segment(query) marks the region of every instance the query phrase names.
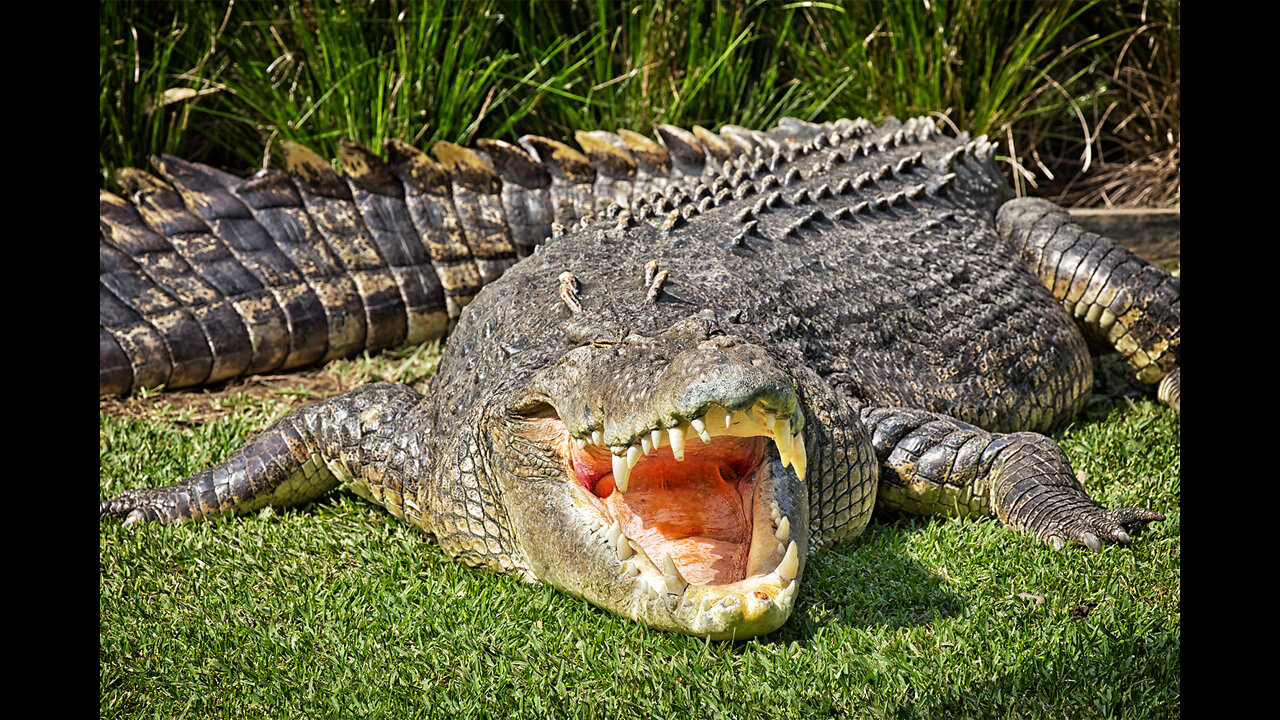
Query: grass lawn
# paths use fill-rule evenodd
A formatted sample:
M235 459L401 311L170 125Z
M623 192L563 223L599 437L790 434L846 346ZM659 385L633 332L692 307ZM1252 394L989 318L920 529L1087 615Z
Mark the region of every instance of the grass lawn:
M1169 516L1137 533L1133 547L1053 552L995 522L882 517L850 545L815 556L806 571L796 614L778 633L748 642L721 644L649 630L552 590L454 565L423 534L353 495L340 493L305 508L180 527L102 525L100 533L100 704L103 717L734 717L1175 717L1180 715L1180 418L1148 400L1098 397L1078 422L1057 435L1094 497L1105 505L1142 504ZM310 399L311 390L291 390L286 377L280 391L107 400L100 418L101 494L173 481L213 463L279 415ZM373 375L396 376L420 387L434 357L420 350L408 358L340 363L330 371L351 386Z

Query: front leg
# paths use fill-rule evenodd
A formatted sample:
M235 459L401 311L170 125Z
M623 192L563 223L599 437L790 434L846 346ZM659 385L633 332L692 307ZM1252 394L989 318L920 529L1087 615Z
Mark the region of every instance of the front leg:
M880 465L879 506L913 513L968 516L995 515L1009 526L1060 549L1071 541L1099 551L1103 540L1127 544L1131 540L1125 528L1132 523L1165 519L1160 513L1137 507L1102 509L1087 496L1059 445L1041 434L1026 432L1006 434L992 433L947 416L920 410L899 408L863 408L860 418L872 435L872 442Z
M421 525L418 473L405 464L419 462L400 445L413 441L414 433L398 432L403 422L422 397L409 387L378 382L308 406L283 417L218 464L177 483L163 487L130 490L100 503L100 519L122 519L127 524L144 521L174 523L247 513L269 505L277 507L299 505L316 500L344 482L361 495L383 505L394 514Z

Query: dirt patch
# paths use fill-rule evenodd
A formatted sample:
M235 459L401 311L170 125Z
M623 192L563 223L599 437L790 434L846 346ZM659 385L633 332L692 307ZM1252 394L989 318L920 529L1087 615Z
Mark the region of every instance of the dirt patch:
M308 370L237 378L204 388L186 391L182 390L152 392L125 397L100 397L100 414L117 417L153 418L162 415L181 418L180 422L196 424L207 422L236 412L240 404L230 400L239 394L255 398L270 396L287 405L301 406L317 400L341 394L353 388L349 381L326 367Z

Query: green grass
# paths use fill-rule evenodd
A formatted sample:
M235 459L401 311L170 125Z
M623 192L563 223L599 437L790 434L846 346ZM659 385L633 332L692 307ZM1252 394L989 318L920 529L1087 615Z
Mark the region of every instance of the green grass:
M1149 205L1176 202L1179 137L1178 68L1179 4L1171 2L1008 2L1004 0L886 0L882 2L768 2L761 0L695 0L686 3L536 2L505 0L429 3L204 3L112 0L100 4L100 163L103 187L113 188L112 172L122 166L145 167L150 154L172 152L246 174L270 164L279 141L297 140L333 159L341 136L375 147L391 136L425 147L438 140L468 143L481 136L513 140L526 132L570 139L574 130L623 127L649 134L653 124L768 127L785 115L811 120L929 114L946 126L989 134L999 145L1009 174L1023 191L1104 187L1090 196L1095 202L1125 194L1096 173L1101 166L1154 165L1165 174L1138 193Z
M180 527L100 527L100 714L105 717L887 717L1136 718L1180 716L1180 420L1148 402L1100 400L1058 436L1094 497L1105 505L1142 504L1169 516L1137 534L1133 547L1054 553L991 522L882 517L849 546L817 556L807 568L797 613L777 634L744 644L712 643L646 630L546 588L468 570L447 560L423 535L352 495L341 493L302 509ZM269 164L277 141L297 139L334 158L339 136L373 145L393 135L417 144L538 133L565 139L573 129L626 127L646 132L653 123L765 126L788 114L810 119L925 114L996 138L1027 191L1070 184L1087 148L1096 163L1177 151L1176 69L1178 5L1155 2L1141 18L1133 5L987 2L779 3L696 0L685 4L473 2L431 4L419 14L403 3L216 4L112 1L100 4L100 167L105 188L117 166L145 166L148 154L171 152L245 173ZM226 397L232 414L207 422L189 408L151 411L142 419L100 413L100 494L173 482L220 459L307 395L288 391L264 398ZM340 366L346 384L389 376L420 386L434 357L430 348Z
M497 717L918 717L1135 718L1180 716L1180 422L1177 415L1148 401L1097 399L1074 425L1056 434L1095 498L1108 506L1143 504L1169 516L1137 533L1133 547L1054 552L993 522L881 516L850 545L816 556L807 568L797 612L777 634L745 643L713 643L649 630L547 588L470 570L447 560L424 535L353 495L341 493L304 508L179 527L102 525L100 533L100 703L104 717ZM100 416L101 495L173 481L206 467L302 400L288 392L260 398L237 394L219 401L236 411L213 422L192 422L184 412L158 410L145 419ZM345 362L338 371L355 377L399 375L421 385L435 356L420 352L408 358Z

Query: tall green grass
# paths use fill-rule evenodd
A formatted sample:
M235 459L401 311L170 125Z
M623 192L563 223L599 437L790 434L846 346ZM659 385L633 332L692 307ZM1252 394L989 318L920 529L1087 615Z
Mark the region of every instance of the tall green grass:
M1101 143L1083 112L1100 119L1099 103L1115 93L1097 79L1110 71L1107 58L1136 61L1153 38L1164 43L1161 62L1176 61L1176 4L1154 3L1151 11L1166 13L1163 24L1113 11L1112 3L888 0L881 2L765 2L758 0L696 0L687 3L539 2L488 0L430 3L185 3L109 0L101 5L101 170L106 187L116 166L141 165L154 152L175 152L243 172L269 164L273 142L292 138L335 158L337 139L346 136L371 145L393 136L424 146L441 139L466 143L481 135L511 139L527 132L567 139L575 129L624 127L647 133L654 123L769 126L785 115L818 120L839 117L933 114L943 122L1003 142L1016 181L1034 183L1052 173L1038 149L1042 146L1074 151ZM1176 105L1154 114L1176 120ZM1077 137L1077 144L1053 143L1055 136Z

